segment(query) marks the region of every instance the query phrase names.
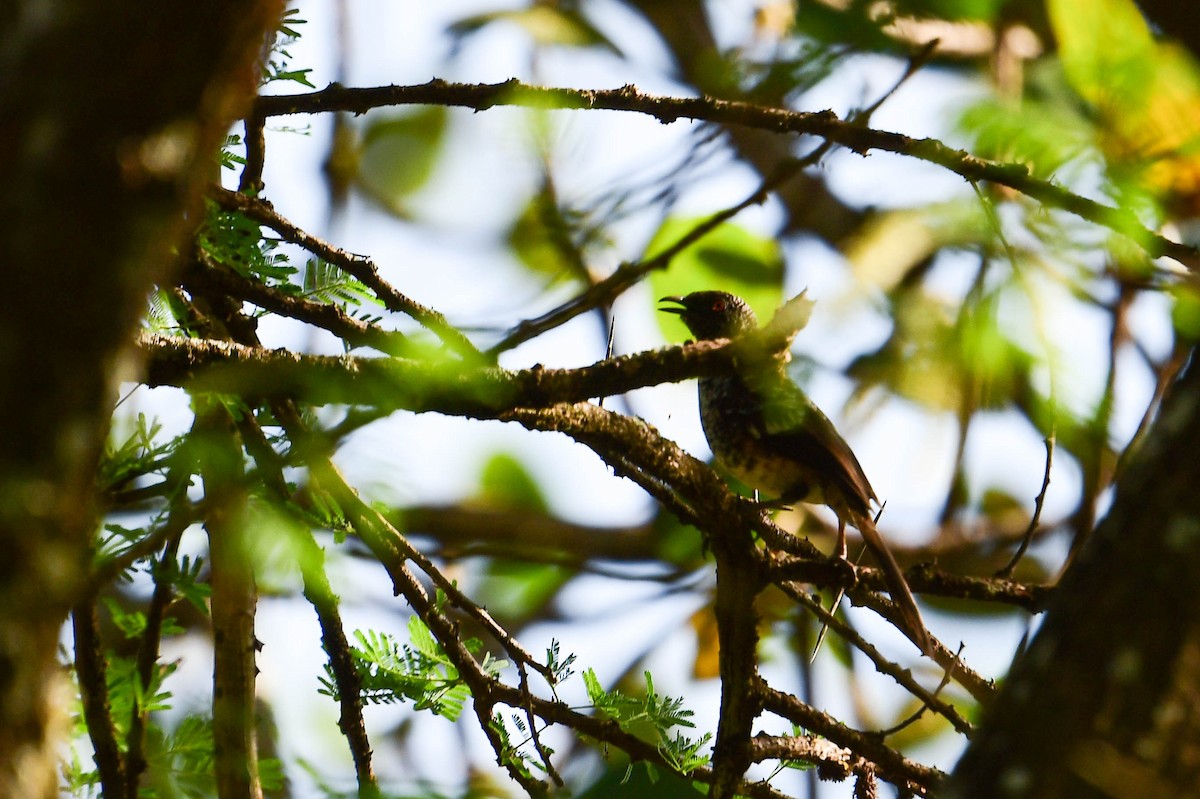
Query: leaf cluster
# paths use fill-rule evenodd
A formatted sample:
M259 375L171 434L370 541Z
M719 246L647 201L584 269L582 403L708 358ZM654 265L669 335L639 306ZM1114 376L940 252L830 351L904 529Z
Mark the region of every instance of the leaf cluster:
M451 721L458 719L470 690L456 666L419 617L413 616L408 623L409 643L403 643L386 633L358 630L353 634L359 645L350 648L361 687L362 700L374 704L390 704L411 701L416 710L428 710ZM319 692L336 700L341 699L333 667L327 663ZM489 653L485 653L480 667L489 675L496 676L508 665L505 661L494 659ZM462 644L469 652L477 652L483 645L477 638L463 640Z
M656 745L659 751L676 772L686 775L707 764L710 758L700 752L712 739L712 735L707 733L695 740L683 735L676 727L696 728L691 719L695 713L684 706L684 699L658 693L649 670L645 672L645 693L639 696L628 695L618 690L604 690L593 669L586 669L582 674L588 696L594 708L618 723L622 729L646 738Z

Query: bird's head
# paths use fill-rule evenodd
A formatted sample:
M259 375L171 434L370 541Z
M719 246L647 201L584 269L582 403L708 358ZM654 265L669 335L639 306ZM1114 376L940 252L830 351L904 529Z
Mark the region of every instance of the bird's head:
M758 328L756 316L748 304L738 296L722 291L699 291L682 297L670 296L661 298L659 302L676 304L681 307L659 307L660 311L678 314L683 322L697 339L708 340L734 337Z

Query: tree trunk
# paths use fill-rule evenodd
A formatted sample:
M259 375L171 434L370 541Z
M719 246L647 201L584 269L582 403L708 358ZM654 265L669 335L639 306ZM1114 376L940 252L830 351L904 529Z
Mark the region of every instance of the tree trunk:
M66 611L81 596L98 511L94 499L95 468L104 442L119 376L132 376L129 345L152 283L170 267L173 249L197 222L201 191L215 169L213 155L231 121L244 109L259 84L259 57L282 8L279 0L253 3L107 0L51 0L7 3L0 13L0 263L7 300L0 316L0 552L0 793L0 797L57 797L56 770L65 701L55 654Z
M959 797L1200 797L1200 566L1200 462L1195 449L1200 439L1200 369L1192 362L1172 390L1151 433L1120 479L1112 508L1065 577L1029 650L1017 661L993 709L958 766L947 795Z

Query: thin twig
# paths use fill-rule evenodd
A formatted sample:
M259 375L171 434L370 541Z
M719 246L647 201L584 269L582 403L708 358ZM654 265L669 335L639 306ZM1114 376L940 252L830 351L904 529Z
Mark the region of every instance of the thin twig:
M880 734L885 737L891 736L915 723L930 707L929 703L925 703L908 717L892 727L881 731ZM943 671L942 679L931 694L937 698L952 680L952 671ZM966 645L960 642L959 648L955 654L956 659L960 661ZM969 738L974 729L972 729L962 731Z
M533 693L529 683L527 665L521 661L517 663L519 686L520 693L527 698L522 708L525 714L531 740L548 775L557 787L562 788L566 784L551 760L550 753L542 741L532 702Z
M877 110L888 100L895 95L903 85L926 65L927 65L937 51L941 40L933 39L926 43L910 56L904 72L893 85L868 107L851 115L850 120L855 123L862 125L867 124Z
M890 677L928 707L946 718L957 731L969 736L972 729L970 724L949 704L940 700L916 681L909 670L887 659L855 630L807 594L802 586L796 583L777 584L789 597L809 610L820 622L867 656L879 672Z
M1044 504L1046 493L1050 483L1050 478L1056 442L1056 432L1052 429L1051 434L1044 439L1046 454L1044 473L1041 488L1035 500L1034 510L1024 535L1017 549L1009 563L995 573L995 577L1007 579L1011 576L1015 568L1024 555L1032 541L1039 524Z

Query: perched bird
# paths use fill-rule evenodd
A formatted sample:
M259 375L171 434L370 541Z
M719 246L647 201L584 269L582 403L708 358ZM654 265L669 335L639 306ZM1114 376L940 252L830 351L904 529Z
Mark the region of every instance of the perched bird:
M931 642L903 573L874 524L870 506L877 498L855 455L830 421L789 378L779 362L767 360L728 375L699 379L699 402L703 428L717 462L746 485L775 498L771 504L783 505L798 501L830 506L839 520L837 557L846 558L845 523L855 525L883 571L890 592L899 609L909 636L925 654L933 652ZM700 291L681 297L663 297L660 302L673 304L659 310L677 314L695 337L704 340L736 337L759 328L754 312L741 298L723 291Z

